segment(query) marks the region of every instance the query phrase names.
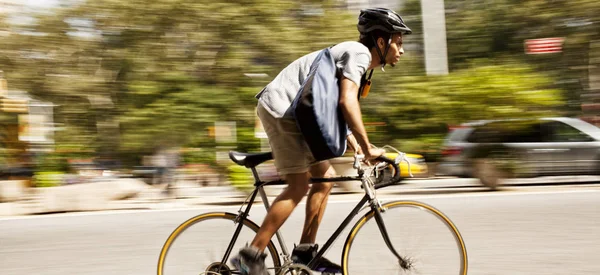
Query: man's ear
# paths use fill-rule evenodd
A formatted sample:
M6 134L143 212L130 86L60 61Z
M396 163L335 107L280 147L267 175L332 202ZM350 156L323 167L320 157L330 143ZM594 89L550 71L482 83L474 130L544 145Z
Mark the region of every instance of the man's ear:
M379 48L383 51L385 49L386 41L381 37L380 36L377 40L377 44Z

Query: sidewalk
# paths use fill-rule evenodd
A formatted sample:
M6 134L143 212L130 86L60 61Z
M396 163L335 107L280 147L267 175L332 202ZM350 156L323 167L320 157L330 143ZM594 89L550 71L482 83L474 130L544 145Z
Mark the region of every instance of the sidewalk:
M69 185L56 187L34 188L24 188L22 183L15 181L0 181L0 216L14 216L72 212L141 209L183 208L198 205L237 205L248 199L248 194L238 190L230 185L203 187L188 181L177 181L167 193L165 185L154 186L135 179L113 179L111 180ZM265 191L270 200L277 196L285 186L266 186ZM347 193L340 187L335 187L333 193ZM260 202L260 195L255 199Z
M36 188L23 188L21 183L17 181L0 181L0 217L8 216L32 215L70 212L147 209L183 208L201 205L239 205L249 198L247 194L229 185L203 187L190 181L182 180L177 181L167 193L165 185L149 185L137 179L124 178L54 187ZM341 184L334 187L332 194L344 195L356 192L363 193L358 183L346 184ZM265 191L271 202L282 190L284 185L266 186ZM414 179L414 181L431 181L436 179ZM260 201L260 195L255 200Z
M119 210L132 209L158 209L168 207L182 207L200 204L220 204L230 202L241 203L247 195L228 185L224 186L204 187L183 181L176 182L168 193L165 185L153 186L136 179L123 178L54 187L36 188L27 188L22 181L0 181L0 217L5 216L31 215L68 212Z

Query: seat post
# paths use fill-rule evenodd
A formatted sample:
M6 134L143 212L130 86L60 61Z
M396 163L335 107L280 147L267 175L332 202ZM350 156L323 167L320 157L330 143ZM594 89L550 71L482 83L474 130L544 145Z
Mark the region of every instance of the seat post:
M260 180L258 173L256 169L256 167L251 167L251 170L253 174L253 176L255 180L255 184L261 181Z

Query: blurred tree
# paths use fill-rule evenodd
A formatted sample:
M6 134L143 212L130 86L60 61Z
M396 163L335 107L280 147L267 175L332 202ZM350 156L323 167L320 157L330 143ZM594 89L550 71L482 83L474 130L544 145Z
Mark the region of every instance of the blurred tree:
M587 0L547 0L527 1L505 0L446 0L448 48L451 68L456 69L468 67L470 59L485 58L497 65L504 65L506 60L505 56L522 60L537 66L536 70L549 75L554 79L554 87L564 90L565 104L559 106L561 110L568 111L571 116L581 114L581 96L587 89L590 42L600 40L600 29L597 25L600 20L600 2ZM565 37L563 52L557 54L525 55L524 40L545 37Z
M547 116L556 114L556 108L564 104L560 90L547 88L552 86L552 79L542 73L535 73L534 67L515 61L507 61L507 65L492 65L488 62L480 61L471 64L470 68L456 71L447 76L407 76L393 79L383 89L373 93L364 102L365 113L386 125L386 131L370 136L374 144L391 144L405 150L426 155L429 161L434 161L442 140L448 132L450 127L472 120Z
M534 73L532 67L524 64L517 65L513 62L508 65L483 65L479 63L473 64L471 68L458 71L448 76L433 76L407 77L398 79L382 97L387 101L394 101L389 103L390 108L376 108L380 116L385 118L401 133L415 134L414 129L424 134L435 132L440 126L455 125L465 121L483 119L507 118L525 116L542 116L552 114L555 107L562 105L562 99L559 90L543 88L549 86L552 82L550 78L542 74Z
M246 75L259 73L272 76L300 55L349 38L357 40L353 16L338 13L334 8L335 1L319 3L308 1L246 1L239 3L181 0L177 1L161 0L152 2L100 0L57 9L50 13L36 15L34 21L12 26L0 26L10 30L9 39L1 41L0 61L7 73L11 86L30 92L33 96L57 104L55 112L57 122L63 130L56 135L57 143L82 144L110 156L118 150L129 152L150 152L159 144L169 144L175 146L212 144L205 128L218 120L237 120L241 128L254 129L254 96L269 79L252 79ZM254 137L240 130L240 147L257 149L259 144ZM323 15L337 13L336 17Z
M26 90L36 97L56 104L55 120L62 129L56 136L56 142L64 148L82 148L113 156L150 154L158 146L164 145L214 148L215 142L206 129L218 120L236 121L238 126L238 148L250 151L259 149L259 141L253 137L255 94L282 69L299 56L345 40L357 40L356 14L347 12L339 1L242 0L238 1L176 0L136 1L95 0L58 8L49 13L35 15L36 20L10 25L0 18L0 32L7 33L0 42L0 63L12 88ZM367 120L388 124L376 134L376 141L385 142L418 134L439 134L446 123L497 115L517 115L530 106L546 106L547 91L541 96L521 92L546 89L549 84L520 63L504 63L498 56L522 52L522 40L534 33L554 34L562 29L541 27L554 14L571 14L573 22L586 22L597 15L589 11L597 5L590 1L576 0L582 7L572 7L565 1L530 1L524 4L535 12L512 8L520 2L507 0L469 1L448 0L449 52L455 74L442 78L424 78L420 45L419 4L409 0L405 13L416 34L407 38L407 54L397 68L386 74L376 71L373 93L365 102ZM467 64L470 59L489 58L491 64ZM583 26L582 42L595 31L589 26ZM551 2L568 10L552 7ZM568 34L576 35L573 28Z

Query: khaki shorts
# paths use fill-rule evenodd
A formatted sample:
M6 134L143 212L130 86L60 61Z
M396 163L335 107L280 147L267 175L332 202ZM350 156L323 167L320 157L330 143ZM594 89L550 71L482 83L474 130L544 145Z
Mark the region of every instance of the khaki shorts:
M257 114L268 137L269 143L273 154L275 165L280 175L283 175L308 172L311 166L318 163L315 160L302 134L296 126L295 120L287 118L275 118L260 104L257 105Z

